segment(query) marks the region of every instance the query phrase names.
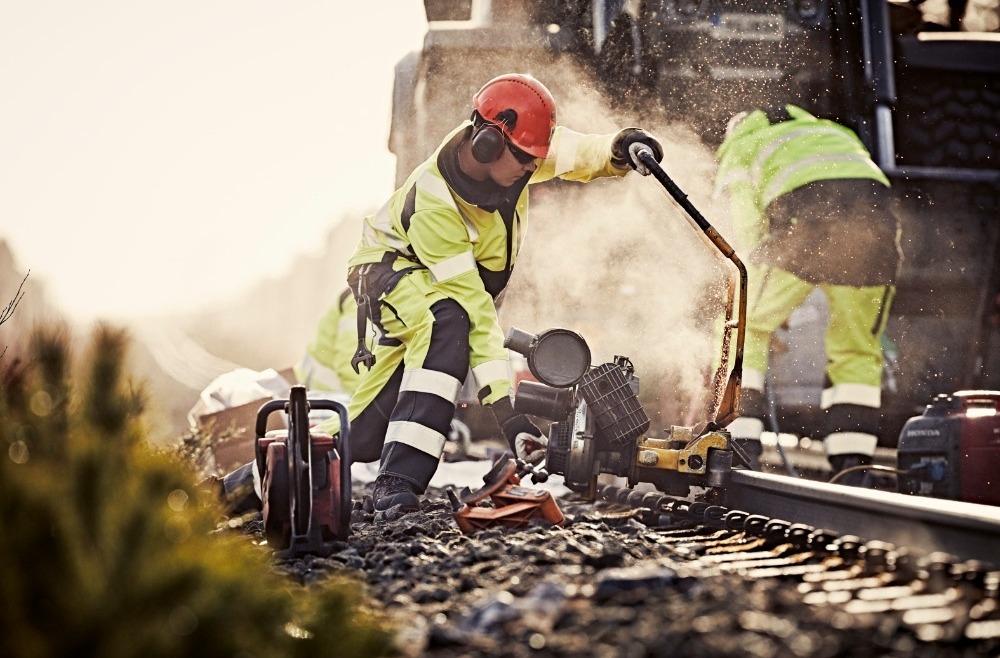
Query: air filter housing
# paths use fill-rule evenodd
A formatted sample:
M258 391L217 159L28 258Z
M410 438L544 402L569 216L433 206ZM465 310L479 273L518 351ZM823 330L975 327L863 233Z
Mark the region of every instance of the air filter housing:
M601 438L612 444L623 445L634 441L649 428L650 421L639 401L633 383L638 381L634 378L626 378L623 364L617 362L602 364L589 370L580 381L579 390L594 417L594 421Z

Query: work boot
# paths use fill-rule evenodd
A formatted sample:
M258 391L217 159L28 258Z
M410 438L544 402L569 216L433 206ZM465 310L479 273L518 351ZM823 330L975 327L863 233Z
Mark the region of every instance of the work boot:
M830 481L839 484L860 487L871 487L870 469L857 469L845 473L848 469L859 466L871 466L874 460L870 455L859 454L828 455L828 460L834 473Z
M200 482L199 485L215 492L227 516L241 516L250 512L262 511L262 504L254 489L253 463L249 463L231 472L223 477L211 476Z
M384 511L398 506L401 513L420 511L420 504L419 493L417 485L403 478L388 474L381 474L376 478L373 494L373 503L375 511Z

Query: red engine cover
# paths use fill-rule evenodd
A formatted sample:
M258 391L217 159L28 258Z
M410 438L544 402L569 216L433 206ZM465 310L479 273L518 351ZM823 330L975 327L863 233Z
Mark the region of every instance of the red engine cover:
M312 507L310 511L313 523L319 525L322 540L346 539L344 528L349 528L349 519L341 519L341 497L342 493L339 454L335 451L333 438L326 435L311 435L311 457L314 471L311 491ZM261 448L267 455L264 475L262 479L263 512L265 532L269 545L282 550L290 545L292 531L289 507L292 490L288 475L288 457L285 437L260 439Z
M968 502L995 505L1000 505L1000 391L959 391L953 395L961 401L962 409L956 413L961 416L960 442L961 466L961 499Z
M340 512L341 480L340 475L340 460L335 452L331 452L334 446L332 437L324 435L312 435L312 460L314 465L325 465L326 477L319 481L314 481L313 494L313 519L321 524L323 538L327 540L341 538L337 529L341 527Z

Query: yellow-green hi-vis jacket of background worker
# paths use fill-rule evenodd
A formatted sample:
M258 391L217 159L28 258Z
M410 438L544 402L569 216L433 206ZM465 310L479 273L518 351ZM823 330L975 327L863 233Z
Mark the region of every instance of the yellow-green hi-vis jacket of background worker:
M472 134L472 122L464 122L447 136L434 154L417 168L377 213L365 219L361 241L349 264L349 282L356 295L371 300L370 318L378 336L373 351L376 361L364 375L350 405L352 457L355 461L381 460L381 473L402 477L424 490L434 473L442 453L460 388L470 368L478 387L480 401L487 406L511 394L509 363L495 302L506 287L528 227L528 185L556 178L585 182L598 177L624 175L628 170L611 164L613 135L584 135L557 125L547 157L538 161L537 169L508 188L471 180L458 167L458 148ZM333 419L320 427L331 433L337 432L338 419Z
M727 190L737 228L737 249L750 253L747 334L744 358L742 416L731 428L735 437L759 438L766 412L763 393L771 334L783 324L816 286L826 295L830 316L825 338L827 364L820 406L826 410L823 434L827 455L873 455L877 441L881 388L882 355L880 341L884 331L900 259L898 221L885 194L889 182L853 131L832 121L820 119L795 106L785 106L790 119L771 124L763 112L754 111L736 125L719 150L718 184Z
M351 366L351 360L356 350L358 341L357 322L357 304L350 289L345 288L323 314L317 324L314 335L300 361L294 368L296 380L311 390L352 395L360 380L360 375Z

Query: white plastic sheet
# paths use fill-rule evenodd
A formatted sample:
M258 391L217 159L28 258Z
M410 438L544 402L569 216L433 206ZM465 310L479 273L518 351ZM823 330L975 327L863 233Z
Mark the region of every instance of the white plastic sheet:
M189 423L193 426L198 425L198 419L202 416L267 398L287 397L291 384L275 370L270 368L259 372L248 368L239 368L218 376L201 392L198 400L188 414Z

